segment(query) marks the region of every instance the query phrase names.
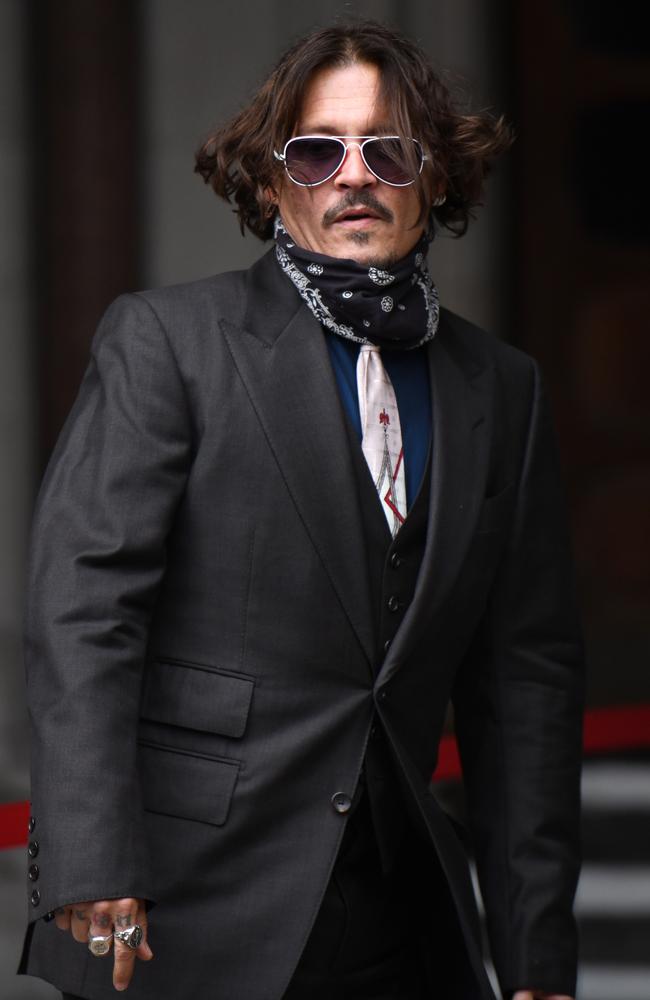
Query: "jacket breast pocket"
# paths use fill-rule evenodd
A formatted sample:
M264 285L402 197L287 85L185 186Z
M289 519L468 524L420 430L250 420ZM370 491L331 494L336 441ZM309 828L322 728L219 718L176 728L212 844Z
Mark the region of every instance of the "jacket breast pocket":
M239 772L240 762L232 759L210 757L152 743L140 742L138 749L143 803L145 811L220 826L226 822Z
M141 716L144 720L240 739L245 733L253 695L254 681L252 677L206 665L188 663L183 661L159 658L148 665L141 707Z

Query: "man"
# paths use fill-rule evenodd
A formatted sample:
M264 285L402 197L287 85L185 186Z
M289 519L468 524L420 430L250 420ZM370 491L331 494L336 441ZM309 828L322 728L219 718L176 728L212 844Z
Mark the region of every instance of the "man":
M134 998L239 1000L493 998L481 958L477 915L465 853L429 788L448 699L454 700L474 844L495 965L505 994L566 1000L575 990L575 931L571 910L576 878L582 669L555 452L537 369L530 359L440 308L424 255L436 224L463 232L492 158L510 142L503 122L460 113L416 46L386 27L366 22L318 31L289 51L250 105L202 148L197 167L218 193L235 200L242 224L277 245L249 271L116 300L100 325L86 377L46 474L36 514L27 634L30 701L34 725L33 817L30 823L31 924L21 970L46 978L69 995L101 1000L128 986Z

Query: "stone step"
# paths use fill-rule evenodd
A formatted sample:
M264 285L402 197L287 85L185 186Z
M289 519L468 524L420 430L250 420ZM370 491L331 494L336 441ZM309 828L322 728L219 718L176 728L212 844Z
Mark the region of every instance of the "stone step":
M583 963L580 969L577 994L580 1000L650 1000L650 964L622 966L614 965Z

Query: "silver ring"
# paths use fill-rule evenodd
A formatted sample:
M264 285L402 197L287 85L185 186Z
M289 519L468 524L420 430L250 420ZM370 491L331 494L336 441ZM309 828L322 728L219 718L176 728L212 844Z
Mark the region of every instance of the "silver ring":
M107 954L110 950L113 934L103 935L92 935L89 931L88 940L88 948L93 955L99 957Z
M114 935L115 939L120 941L133 950L137 949L143 938L143 931L140 925L136 924L121 930L115 930Z

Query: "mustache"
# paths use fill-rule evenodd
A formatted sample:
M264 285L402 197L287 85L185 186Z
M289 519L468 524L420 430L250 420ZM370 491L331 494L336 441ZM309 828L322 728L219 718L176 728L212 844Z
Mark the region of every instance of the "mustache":
M349 191L338 203L326 210L322 220L324 226L332 225L340 214L349 209L363 207L369 209L383 221L392 222L394 217L392 211L377 200L373 194L367 191L361 191L357 192Z

